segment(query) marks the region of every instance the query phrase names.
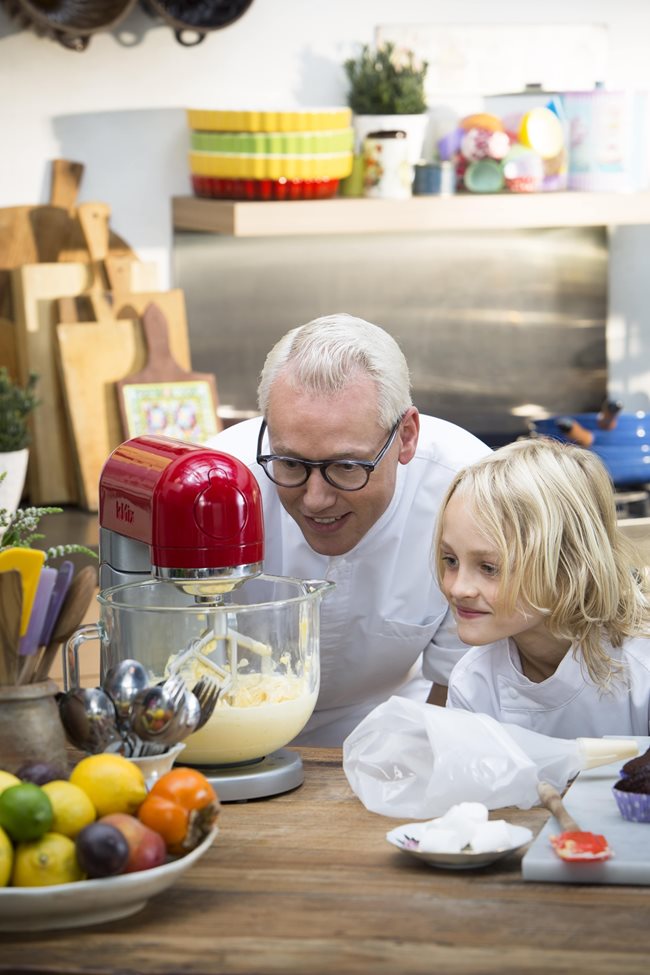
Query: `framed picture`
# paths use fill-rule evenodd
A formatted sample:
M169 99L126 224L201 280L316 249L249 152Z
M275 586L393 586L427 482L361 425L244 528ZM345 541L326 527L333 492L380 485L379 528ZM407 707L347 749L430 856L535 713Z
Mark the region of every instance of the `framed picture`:
M204 379L183 381L129 384L122 387L123 416L127 438L147 434L166 436L195 443L203 443L221 429L217 416L215 396L209 382Z

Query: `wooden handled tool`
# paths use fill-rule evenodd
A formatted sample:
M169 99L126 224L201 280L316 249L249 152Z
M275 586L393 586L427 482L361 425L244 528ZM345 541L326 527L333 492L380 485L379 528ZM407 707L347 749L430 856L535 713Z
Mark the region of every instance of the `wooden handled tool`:
M21 573L16 569L8 569L0 572L0 683L4 685L13 685L17 683L19 664L19 643L21 626L23 593Z
M563 831L560 835L550 836L550 841L557 855L565 861L592 861L608 859L613 855L605 836L582 830L566 809L558 791L548 783L540 782L538 786L538 792L541 802L553 815Z
M73 578L55 624L52 636L39 661L33 680L41 681L46 679L61 644L67 641L81 624L93 597L97 584L97 571L95 567L89 565L83 567Z

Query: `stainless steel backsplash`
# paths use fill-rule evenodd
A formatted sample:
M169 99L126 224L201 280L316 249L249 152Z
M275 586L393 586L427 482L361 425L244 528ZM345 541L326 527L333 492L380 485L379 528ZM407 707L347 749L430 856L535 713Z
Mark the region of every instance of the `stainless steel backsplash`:
M177 232L174 239L174 282L186 292L193 369L215 373L221 403L236 411L255 410L257 378L269 348L288 329L322 315L344 310L381 325L397 338L411 366L414 401L420 410L457 422L494 446L527 432L527 417L549 413L597 410L606 394L607 241L605 228L555 229L547 230L245 238Z

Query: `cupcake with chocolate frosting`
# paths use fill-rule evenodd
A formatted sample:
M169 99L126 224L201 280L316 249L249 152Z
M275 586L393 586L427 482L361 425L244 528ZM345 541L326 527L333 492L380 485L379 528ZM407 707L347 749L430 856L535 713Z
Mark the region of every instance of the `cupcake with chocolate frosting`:
M650 747L646 752L626 762L621 769L621 777L632 776L636 774L645 772L650 774Z
M622 817L628 821L637 822L650 822L650 748L645 753L627 762L621 769L621 778L613 787L613 793Z

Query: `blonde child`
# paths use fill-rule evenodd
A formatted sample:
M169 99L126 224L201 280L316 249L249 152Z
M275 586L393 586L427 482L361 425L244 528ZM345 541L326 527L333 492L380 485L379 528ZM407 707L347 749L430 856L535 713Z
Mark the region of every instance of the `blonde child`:
M601 460L589 450L543 438L509 444L458 473L444 498L433 547L440 587L451 606L462 642L472 646L451 671L447 706L481 712L553 737L648 735L650 712L650 601L641 559L617 527L613 485Z

